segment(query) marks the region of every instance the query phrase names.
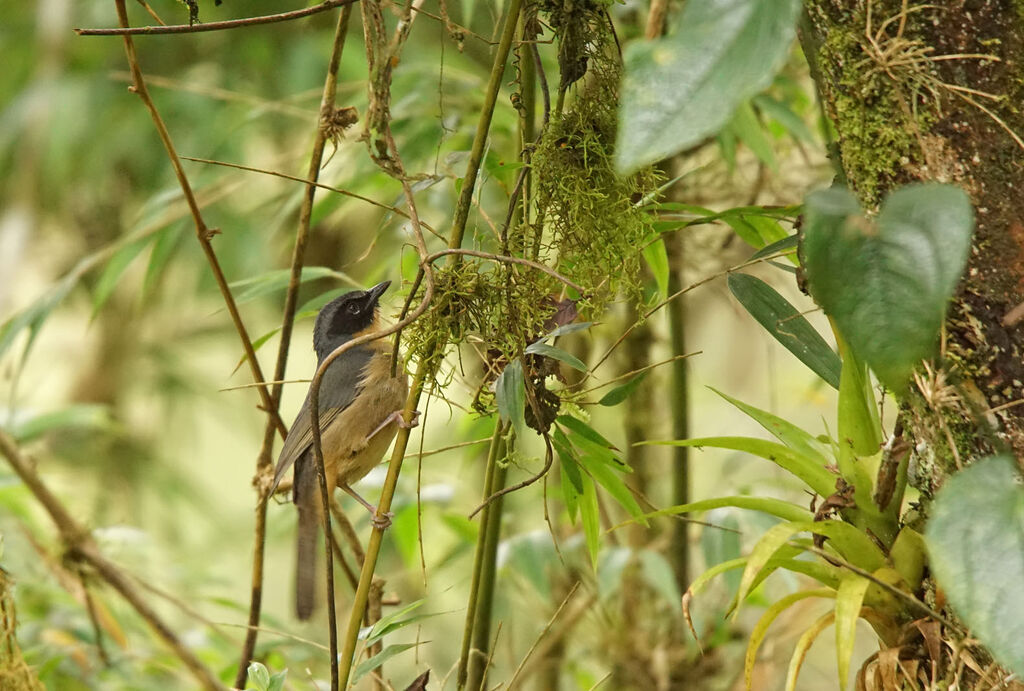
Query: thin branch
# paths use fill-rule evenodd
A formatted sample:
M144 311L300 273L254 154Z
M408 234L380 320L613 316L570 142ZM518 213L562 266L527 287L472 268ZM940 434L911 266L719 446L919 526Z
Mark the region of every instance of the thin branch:
M176 34L210 32L288 21L314 15L338 7L353 4L357 0L325 0L319 4L299 10L283 13L201 24L128 27L124 20L121 28L95 29L76 28L72 30L79 36L118 36Z
M527 663L538 647L548 634L566 606L575 594L582 582L578 580L573 583L571 589L561 602L531 646L507 683L507 690L511 691L516 688L516 684L523 672Z
M535 483L544 477L550 469L553 463L553 452L551 444L547 434L543 435L546 446L546 454L545 463L541 470L533 476L514 485L506 487L496 491L489 496L467 516L471 520L475 515L497 499L505 495L522 489Z
M220 690L224 688L217 678L173 632L152 608L118 567L101 553L87 529L76 522L60 501L41 480L33 469L34 465L28 458L22 455L15 442L6 432L0 429L0 450L23 483L48 513L56 526L67 548L67 556L80 559L90 565L98 575L119 593L187 667L203 688Z

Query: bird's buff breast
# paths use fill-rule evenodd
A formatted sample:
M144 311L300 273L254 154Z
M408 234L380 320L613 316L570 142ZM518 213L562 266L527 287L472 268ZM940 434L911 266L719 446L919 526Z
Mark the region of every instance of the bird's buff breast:
M398 425L394 422L389 423L372 437L368 438L388 416L404 407L407 395L407 382L405 374L401 373L396 377L390 377L390 357L378 357L371 360L361 384L362 391L350 407L343 411L325 433L322 446L327 451L325 461L330 468L328 476L336 473L337 483L350 485L363 477L380 462L397 431Z

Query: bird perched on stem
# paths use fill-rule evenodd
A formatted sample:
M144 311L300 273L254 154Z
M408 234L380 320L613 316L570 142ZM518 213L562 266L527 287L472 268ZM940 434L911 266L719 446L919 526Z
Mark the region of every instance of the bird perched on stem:
M390 523L390 516L377 516L375 508L350 487L380 462L399 426L407 426L401 414L407 395L407 377L403 371L392 377L392 347L390 339L382 338L350 348L329 365L321 380L318 405L325 476L329 491L338 486L352 496L373 515L375 524L384 527ZM278 485L286 471L294 464L293 499L298 511L296 583L296 613L299 619L308 619L314 608L317 538L322 519L322 505L318 482L311 423L310 396L308 392L306 399L286 438L275 469L274 488ZM351 291L340 296L321 308L315 323L313 341L319 367L335 349L354 338L381 330L378 301L391 283L385 281L366 291Z

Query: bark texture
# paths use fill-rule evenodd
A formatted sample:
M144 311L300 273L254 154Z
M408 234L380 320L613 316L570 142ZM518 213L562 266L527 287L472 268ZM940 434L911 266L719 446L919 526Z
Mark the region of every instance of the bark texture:
M923 455L914 482L929 497L956 466L980 455L1002 451L1024 460L1024 407L1011 404L1024 398L1024 312L1024 231L1024 2L982 0L905 3L890 1L809 0L800 36L837 139L834 151L849 183L867 209L875 208L890 189L917 181L955 182L969 192L976 209L976 229L969 266L948 316L945 350L946 373L924 378L925 387L914 387L904 417L912 437L931 451Z

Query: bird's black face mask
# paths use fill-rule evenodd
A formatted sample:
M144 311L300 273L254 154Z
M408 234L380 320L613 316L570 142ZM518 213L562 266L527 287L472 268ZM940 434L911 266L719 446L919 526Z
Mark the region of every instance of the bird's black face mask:
M376 318L378 302L380 297L390 285L390 281L385 281L366 291L353 291L342 295L326 305L318 315L314 330L314 349L321 360L341 344L353 338L374 325Z

